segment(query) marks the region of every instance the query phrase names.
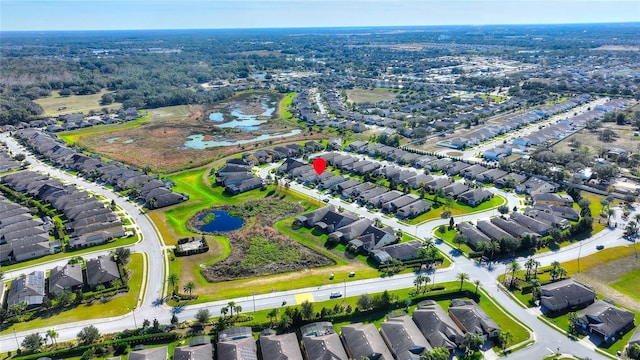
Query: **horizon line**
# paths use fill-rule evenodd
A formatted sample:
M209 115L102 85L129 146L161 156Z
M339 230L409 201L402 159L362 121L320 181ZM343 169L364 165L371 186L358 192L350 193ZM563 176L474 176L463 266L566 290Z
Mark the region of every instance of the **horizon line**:
M45 29L23 30L8 30L0 29L0 33L22 33L45 32L90 32L113 31L178 31L201 30L294 30L298 29L302 30L307 29L364 29L387 28L424 28L447 27L480 27L503 26L557 26L580 25L620 25L625 24L634 25L632 24L640 25L640 21L606 21L604 22L577 22L555 23L509 23L477 24L449 24L427 25L353 25L311 26L307 27L303 26L283 27L278 26L270 27L266 26L262 27L241 27L209 28L205 27L185 28L154 28L120 29Z

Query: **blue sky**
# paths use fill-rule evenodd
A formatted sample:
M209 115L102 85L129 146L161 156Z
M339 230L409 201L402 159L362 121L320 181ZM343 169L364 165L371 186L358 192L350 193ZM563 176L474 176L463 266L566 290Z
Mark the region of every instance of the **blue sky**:
M166 0L0 0L0 30L101 30L124 29L246 28L301 27L442 25L529 24L615 22L640 22L640 0L399 0Z

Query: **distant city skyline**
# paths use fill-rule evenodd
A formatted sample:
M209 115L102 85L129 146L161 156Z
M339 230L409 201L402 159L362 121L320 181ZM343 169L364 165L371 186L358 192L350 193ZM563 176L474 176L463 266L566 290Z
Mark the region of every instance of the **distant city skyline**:
M490 0L253 0L96 0L0 0L0 31L89 30L185 29L268 28L382 26L476 25L605 23L612 22L640 22L640 0Z

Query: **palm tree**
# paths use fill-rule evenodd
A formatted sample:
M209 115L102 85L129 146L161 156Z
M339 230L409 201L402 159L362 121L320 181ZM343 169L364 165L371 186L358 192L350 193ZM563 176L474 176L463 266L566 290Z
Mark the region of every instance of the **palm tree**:
M509 343L513 341L513 334L509 331L511 330L504 330L506 331L502 331L499 337L501 345L503 349L506 348Z
M179 276L175 273L170 273L168 277L168 283L171 285L172 289L172 294L175 294L176 292L176 288L179 282Z
M230 315L232 318L233 314L234 310L235 310L236 304L234 301L229 301L227 304L230 311Z
M491 258L492 260L495 256L495 253L500 251L500 246L498 242L492 240L488 245L488 249L491 254Z
M512 261L509 266L509 270L510 270L512 275L511 280L511 285L509 285L513 288L516 277L515 278L515 273L521 269L521 267L519 263L515 261Z
M476 280L474 281L475 287L475 293L477 296L479 285L480 287L481 282L480 280Z
M186 283L183 289L185 291L189 293L189 298L193 297L192 296L192 291L195 290L196 286L194 282L192 281L190 281Z
M60 334L53 329L49 329L48 331L47 329L46 336L50 338L51 338L53 342L57 345L57 340L56 340L59 335Z
M526 273L525 277L527 281L529 280L531 271L535 265L535 261L533 258L529 258L525 263L524 265L526 269Z
M538 267L542 264L539 261L535 260L534 261L534 276L537 280Z
M463 285L464 281L469 280L469 278L470 278L468 274L464 272L461 272L457 274L456 278L460 280L460 290L462 290Z
M224 318L228 313L229 311L229 307L225 306L220 309L221 315L223 315Z
M425 238L422 243L423 246L428 249L435 246L435 243L433 238L429 237L427 238Z
M425 275L421 275L422 281L422 282L424 285L422 292L425 293L427 291L428 285L431 280L429 276Z
M558 279L559 275L559 270L561 267L560 263L557 261L555 261L551 263L552 268L550 274L551 275L551 279L555 281L556 280Z
M560 267L558 270L558 277L561 279L566 277L568 273L567 269L563 267Z
M413 282L416 287L416 294L418 294L420 289L420 287L422 283L422 275L418 275L414 278L414 282Z
M530 282L532 286L532 295L534 299L538 297L537 296L540 291L540 281L536 278L535 278L530 281Z
M234 309L236 313L236 315L239 315L240 313L243 309L241 305L236 305Z

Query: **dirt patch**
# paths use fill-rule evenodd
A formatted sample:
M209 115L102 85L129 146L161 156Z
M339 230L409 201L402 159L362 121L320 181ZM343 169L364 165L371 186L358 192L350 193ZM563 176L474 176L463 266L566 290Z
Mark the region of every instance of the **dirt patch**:
M630 298L626 295L610 287L608 284L613 283L619 280L621 276L635 270L640 269L640 265L634 255L610 261L605 264L594 266L583 272L571 275L577 280L593 287L598 293L602 294L607 298L612 300L616 303L636 311L640 311L640 303Z

